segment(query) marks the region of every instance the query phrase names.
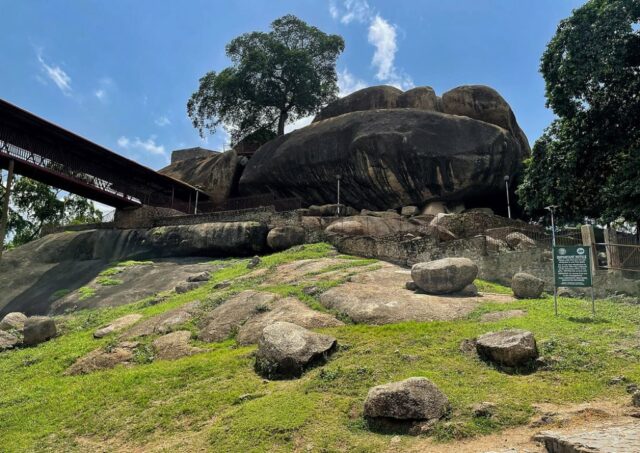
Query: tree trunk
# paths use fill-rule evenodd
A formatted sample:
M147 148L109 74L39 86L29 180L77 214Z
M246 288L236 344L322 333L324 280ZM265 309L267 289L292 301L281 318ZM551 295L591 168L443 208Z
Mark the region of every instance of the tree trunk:
M282 111L281 110L280 115L278 122L278 126L277 135L279 136L284 135L284 129L288 116L288 112L286 111Z

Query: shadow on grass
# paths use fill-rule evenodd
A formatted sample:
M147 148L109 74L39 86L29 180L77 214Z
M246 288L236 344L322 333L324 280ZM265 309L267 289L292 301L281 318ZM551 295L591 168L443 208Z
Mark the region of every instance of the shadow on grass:
M610 323L610 321L606 319L594 317L568 317L567 320L573 322L583 324L606 324Z

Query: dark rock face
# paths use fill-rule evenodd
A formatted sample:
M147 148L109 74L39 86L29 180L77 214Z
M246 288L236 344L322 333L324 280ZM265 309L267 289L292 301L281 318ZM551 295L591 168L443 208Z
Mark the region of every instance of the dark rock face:
M411 108L425 110L442 112L441 99L436 94L432 87L416 87L405 92L397 98L397 108Z
M289 379L299 377L308 367L326 362L327 358L337 347L336 339L327 335L318 334L291 323L279 321L267 326L260 337L255 366L257 372L263 376L272 379Z
M29 318L25 322L23 343L26 345L36 345L46 341L54 337L57 333L56 325L53 319L45 316L34 316Z
M423 420L434 421L440 419L447 413L449 405L448 398L428 379L421 377L414 377L401 381L377 386L370 389L364 404L364 416L368 418L385 418L399 420Z
M317 122L351 112L381 109L389 109L396 108L398 99L403 93L401 90L390 86L374 86L359 90L349 95L339 99L325 107L314 119L313 122Z
M360 209L382 210L410 205L422 205L433 200L463 200L467 198L503 201L504 175L517 173L527 152L510 132L495 125L463 117L416 109L392 109L348 113L309 126L278 138L262 146L249 162L240 180L239 192L248 195L271 191L282 197L298 196L308 204L322 204L334 202L336 198L336 175L342 175L341 198L347 205Z
M498 332L491 332L478 337L476 341L476 346L479 356L486 360L509 367L526 366L530 365L538 356L538 352L535 339L531 332L517 329L512 329Z
M178 160L163 168L159 172L203 189L211 197L211 201L216 205L220 205L232 195L242 170L239 159L235 150L221 153L208 152L208 155L199 155L199 157Z
M423 290L429 293L436 294L447 294L461 291L472 284L478 273L478 268L469 258L445 258L437 260L414 265L411 271L411 275L414 282Z
M512 279L511 286L514 294L517 298L532 299L536 299L541 296L544 286L544 281L530 274L521 272L514 275Z

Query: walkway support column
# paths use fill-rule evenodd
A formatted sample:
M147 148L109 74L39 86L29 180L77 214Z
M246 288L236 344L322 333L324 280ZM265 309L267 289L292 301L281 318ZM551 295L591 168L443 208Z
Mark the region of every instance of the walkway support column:
M14 160L9 160L8 173L5 195L3 201L2 211L0 219L0 258L2 257L3 247L7 229L8 219L9 203L11 192L14 174Z

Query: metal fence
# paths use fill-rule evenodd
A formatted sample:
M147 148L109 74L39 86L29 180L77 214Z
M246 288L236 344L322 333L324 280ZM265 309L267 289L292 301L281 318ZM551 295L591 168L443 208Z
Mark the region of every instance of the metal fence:
M273 206L277 212L289 211L302 208L302 200L296 197L286 198L278 198L271 194L254 196L230 198L220 205L212 202L200 203L197 210L202 213L207 213L244 210L270 206Z

